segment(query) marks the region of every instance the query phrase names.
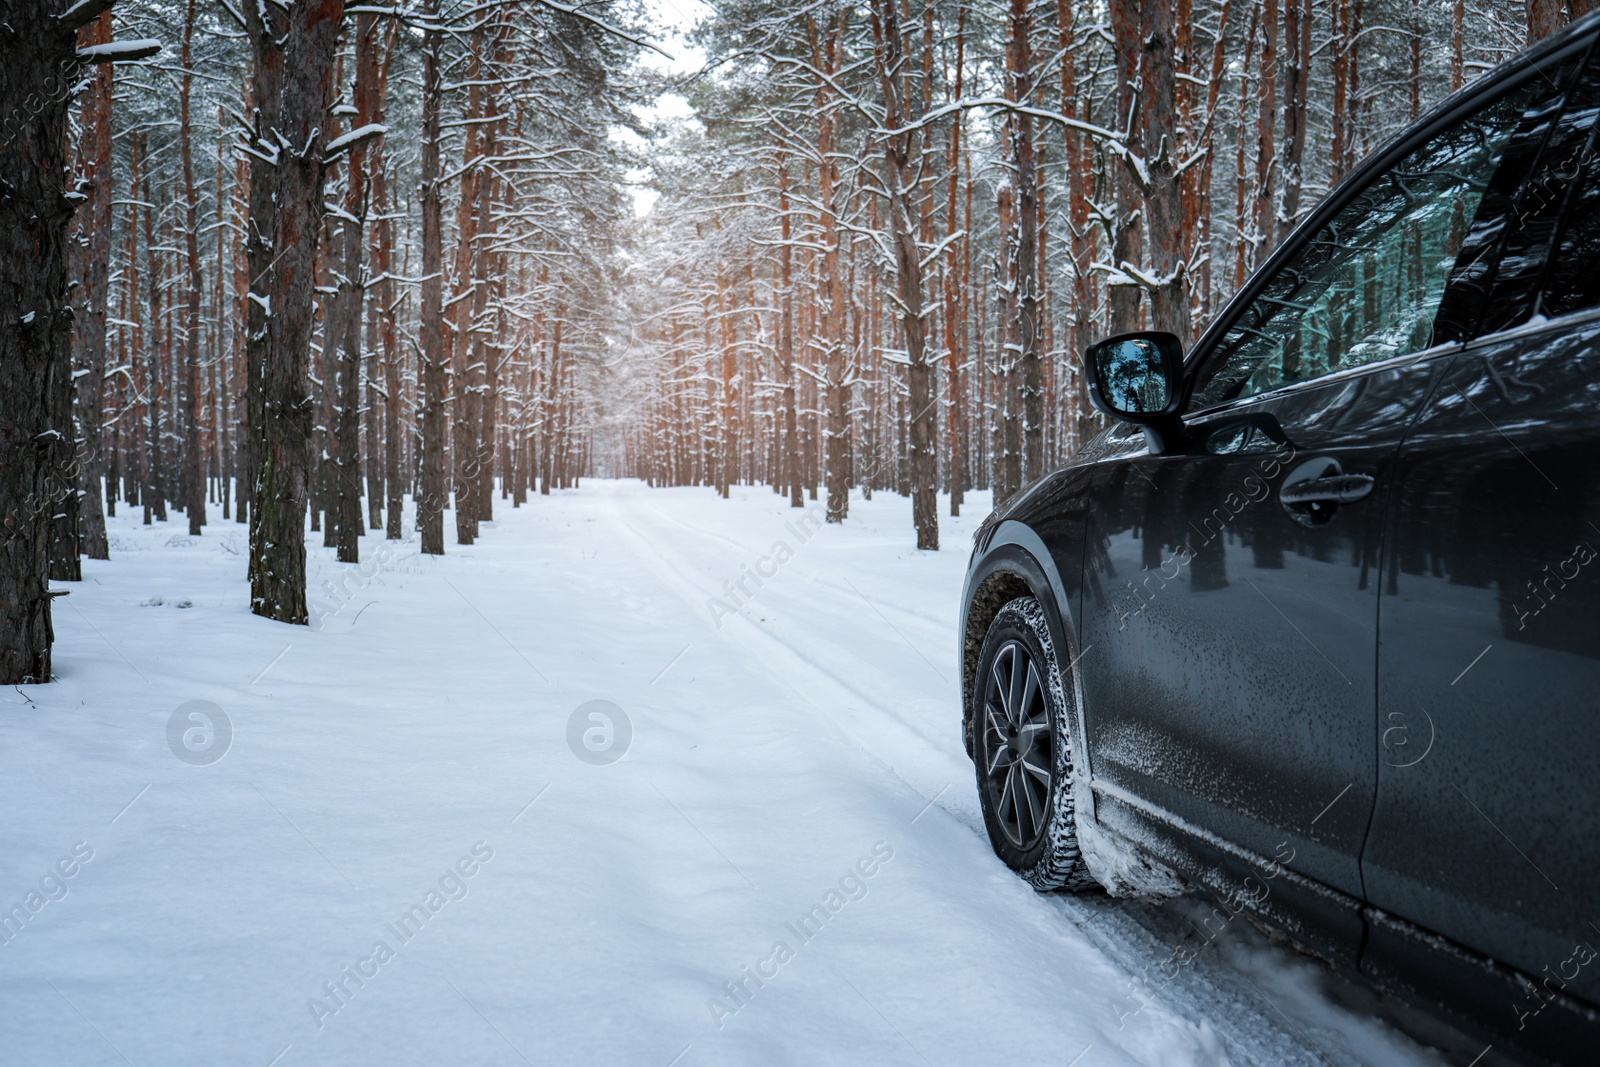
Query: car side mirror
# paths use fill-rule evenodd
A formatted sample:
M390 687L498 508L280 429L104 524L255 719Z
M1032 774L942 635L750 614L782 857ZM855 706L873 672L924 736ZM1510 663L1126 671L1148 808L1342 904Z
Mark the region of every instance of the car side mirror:
M1182 436L1182 425L1178 413L1183 397L1182 347L1178 337L1166 332L1146 331L1116 335L1091 345L1086 354L1087 376L1090 398L1095 407L1113 419L1143 426L1153 452L1167 452L1176 447Z

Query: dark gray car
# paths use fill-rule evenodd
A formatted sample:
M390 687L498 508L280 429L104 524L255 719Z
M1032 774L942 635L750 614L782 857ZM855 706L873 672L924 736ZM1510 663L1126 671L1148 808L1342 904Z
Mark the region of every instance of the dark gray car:
M991 838L999 856L1041 890L1103 884L1120 891L1210 890L1227 913L1247 915L1329 960L1447 1011L1498 1047L1571 1063L1600 1062L1600 223L1600 22L1590 18L1478 81L1385 145L1326 198L1183 354L1170 334L1124 334L1087 354L1094 401L1119 422L1075 460L1012 499L979 530L963 602L965 726Z

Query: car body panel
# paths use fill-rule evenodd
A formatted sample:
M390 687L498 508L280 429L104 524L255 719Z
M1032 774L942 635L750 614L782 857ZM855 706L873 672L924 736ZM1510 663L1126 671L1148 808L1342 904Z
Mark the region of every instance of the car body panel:
M1387 734L1373 825L1363 863L1371 904L1539 977L1548 972L1569 992L1600 1003L1600 964L1562 968L1579 941L1600 945L1600 866L1600 695L1600 318L1559 323L1470 346L1455 359L1406 444L1397 470L1381 614L1379 717Z
M1241 411L1273 418L1288 438L1231 454L1130 455L1099 466L1084 585L1082 673L1089 749L1095 761L1097 795L1107 785L1357 902L1362 898L1359 858L1376 787L1376 657L1382 497L1399 442L1430 389L1434 366L1404 359L1272 392L1209 414L1191 425L1201 439L1208 427L1233 423ZM1285 480L1303 464L1327 464L1375 478L1377 490L1364 501L1342 505L1323 526L1305 527L1279 502ZM1319 928L1319 949L1353 959L1363 936L1358 912L1314 894L1297 925ZM1295 900L1277 902L1292 917Z

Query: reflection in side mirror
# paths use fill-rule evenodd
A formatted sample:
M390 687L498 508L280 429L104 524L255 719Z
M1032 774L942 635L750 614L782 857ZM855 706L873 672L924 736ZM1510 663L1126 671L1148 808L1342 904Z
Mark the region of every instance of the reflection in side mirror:
M1120 335L1103 340L1090 347L1087 354L1091 398L1103 412L1120 420L1140 422L1174 413L1181 391L1181 345L1174 335L1158 332L1141 332Z
M1150 331L1118 335L1091 345L1086 355L1090 399L1102 412L1115 419L1144 426L1155 451L1165 451L1182 437L1182 426L1177 414L1183 395L1181 342L1170 333Z
M1163 411L1168 405L1170 389L1164 371L1162 352L1152 340L1136 338L1106 343L1096 350L1103 393L1109 406L1118 411L1134 414L1154 414Z

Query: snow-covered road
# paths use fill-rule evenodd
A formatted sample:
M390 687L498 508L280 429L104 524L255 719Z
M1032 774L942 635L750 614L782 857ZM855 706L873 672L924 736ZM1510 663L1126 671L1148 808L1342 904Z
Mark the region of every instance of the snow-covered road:
M1196 906L1035 895L990 853L957 723L954 619L971 531L986 509L982 496L942 529L944 552L915 553L907 500L855 500L845 526L825 528L765 490L650 490L636 482L591 482L513 511L504 501L477 545L422 558L415 543L365 539L361 567L338 566L321 546L311 550L312 584L345 583L320 595L320 629L289 628L248 615L243 528L214 517L204 538L186 538L183 525L111 520L113 562L85 562L85 581L57 603L56 684L0 690L0 999L0 1063L89 1065L732 1064L1428 1064L1449 1062L1369 1014L1373 999L1238 925L1207 943L1190 922ZM588 719L590 700L613 703L627 718Z

